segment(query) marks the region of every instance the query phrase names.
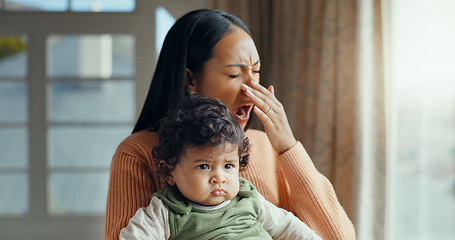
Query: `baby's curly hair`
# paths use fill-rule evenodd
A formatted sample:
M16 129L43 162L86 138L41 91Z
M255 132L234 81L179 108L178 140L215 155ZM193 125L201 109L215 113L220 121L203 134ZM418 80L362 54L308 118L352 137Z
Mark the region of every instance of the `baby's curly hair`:
M162 160L167 164L174 167L178 164L180 155L185 148L189 146L202 146L208 144L211 146L222 146L227 143L238 145L240 167L240 171L244 170L248 165L249 161L249 151L250 147L248 138L245 138L243 129L231 114L228 108L220 101L215 99L192 95L185 98L181 103L159 122L159 127L158 131L159 137L159 145L153 148L152 154L158 165ZM161 174L163 170L158 167Z

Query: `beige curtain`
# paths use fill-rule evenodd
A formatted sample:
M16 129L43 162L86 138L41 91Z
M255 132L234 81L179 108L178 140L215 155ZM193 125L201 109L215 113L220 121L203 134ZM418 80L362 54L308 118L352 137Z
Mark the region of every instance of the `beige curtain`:
M261 83L266 86L273 84L278 98L284 105L295 136L305 146L316 166L332 183L337 193L339 200L356 226L358 239L385 239L385 157L386 149L382 41L381 0L211 0L212 8L224 10L241 18L250 28L262 60Z

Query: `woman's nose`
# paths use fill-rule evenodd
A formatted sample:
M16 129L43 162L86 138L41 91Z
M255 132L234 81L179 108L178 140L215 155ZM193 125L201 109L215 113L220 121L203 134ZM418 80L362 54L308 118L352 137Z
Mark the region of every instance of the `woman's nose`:
M244 83L248 85L252 85L251 84L253 81L257 83L259 82L259 74L254 72L250 69L246 75L245 73L245 78Z

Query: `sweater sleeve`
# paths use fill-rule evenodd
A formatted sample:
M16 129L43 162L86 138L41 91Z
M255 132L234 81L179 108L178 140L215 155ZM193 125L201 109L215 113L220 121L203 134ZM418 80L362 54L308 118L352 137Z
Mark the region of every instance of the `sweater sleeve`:
M274 205L266 200L259 194L259 199L261 203L262 208L260 213L258 217L258 221L262 223L265 230L271 235L273 239L290 239L313 240L321 240L321 238L311 229L304 223L293 214L281 208L279 208Z
M333 187L329 180L316 169L314 165L303 146L299 141L295 146L286 152L277 156L277 166L282 173L286 180L287 198L286 204L289 204L285 208L290 210L324 239L337 239L348 240L355 239L355 231L352 223L338 200Z
M120 233L120 240L153 239L162 240L169 239L170 235L170 228L168 218L168 209L162 201L158 197L153 197L148 207L146 208L139 208L134 216L130 220L128 226L122 229Z
M109 187L107 201L105 221L105 230L104 239L108 240L119 239L119 234L121 229L127 226L129 220L136 212L140 207L145 207L150 203L153 193L160 188L159 183L151 155L151 151L156 141L152 136L150 132L134 133L121 143L113 157L111 165L110 174Z

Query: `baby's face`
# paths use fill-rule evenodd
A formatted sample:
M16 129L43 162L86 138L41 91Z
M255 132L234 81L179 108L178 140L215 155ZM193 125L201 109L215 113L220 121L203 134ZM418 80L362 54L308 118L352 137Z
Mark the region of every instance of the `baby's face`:
M168 181L172 185L176 185L181 193L189 200L202 205L212 206L234 198L237 194L239 190L239 165L238 146L233 144L228 143L219 147L207 146L188 146L182 153L179 162L174 168Z

